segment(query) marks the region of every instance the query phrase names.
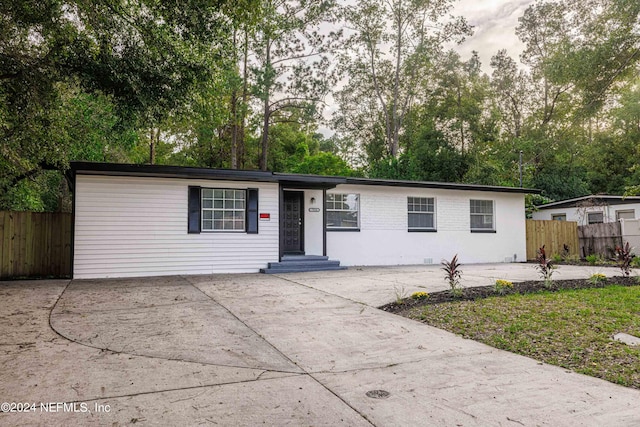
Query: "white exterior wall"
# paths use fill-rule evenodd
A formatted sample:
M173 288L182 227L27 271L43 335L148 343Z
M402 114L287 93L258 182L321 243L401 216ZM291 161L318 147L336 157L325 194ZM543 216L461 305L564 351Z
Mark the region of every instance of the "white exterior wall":
M228 272L256 272L271 262L278 261L279 252L278 218L278 183L268 183L174 179L147 177L128 177L85 175L76 176L74 255L74 278L134 277L138 276L223 273ZM199 234L188 234L188 189L189 185L215 188L259 188L259 213L271 213L270 221L259 221L259 234L248 234L241 232L203 232Z
M436 189L375 186L340 185L327 193L356 193L360 195L360 231L327 231L327 255L332 259L340 260L342 265L389 265L424 264L428 259L437 264L443 259L450 259L457 253L462 263L505 262L506 258L526 261L525 211L524 194ZM436 223L437 232L408 232L407 198L409 197L435 197ZM470 233L470 199L494 200L494 218L497 233Z
M603 206L598 206L583 208L568 207L562 208L556 208L544 209L532 213L532 219L537 220L551 220L553 215L562 214L566 214L566 221L573 221L577 222L579 226L588 225L587 213L592 212L602 212L603 216L604 222L616 222L616 211L621 211L634 210L636 220L640 218L640 203L634 203L632 204L615 204Z
M305 255L323 255L323 210L324 202L322 190L304 190L304 233L305 237L304 242ZM316 201L311 203L312 198Z

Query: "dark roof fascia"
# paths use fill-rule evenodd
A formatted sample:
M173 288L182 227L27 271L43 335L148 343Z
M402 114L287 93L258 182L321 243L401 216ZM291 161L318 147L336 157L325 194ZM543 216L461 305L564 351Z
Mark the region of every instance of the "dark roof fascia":
M158 177L173 178L198 179L215 179L237 181L270 182L278 182L278 180L271 172L257 171L246 171L223 169L215 169L173 166L155 165L122 164L106 163L78 162L71 162L71 169L74 174L120 176Z
M539 194L541 190L526 188L435 182L392 180L297 174L277 173L261 171L252 171L171 166L83 162L71 162L71 174L123 176L157 177L195 179L213 179L237 181L277 182L286 187L329 189L341 184L423 188L512 193Z
M448 183L442 182L413 181L395 180L388 180L364 178L346 178L347 184L360 185L392 186L397 187L426 188L473 191L496 192L531 194L540 194L542 190L528 188L516 187L490 186L471 184Z
M282 187L312 189L326 189L324 190L335 188L337 185L346 183L346 178L343 177L333 176L308 175L304 174L291 174L274 172L273 175L277 177Z
M640 203L640 197L634 196L622 197L624 196L602 195L592 195L559 201L537 206L537 210L567 208L575 208L579 202L587 200L593 200L609 204L620 205Z

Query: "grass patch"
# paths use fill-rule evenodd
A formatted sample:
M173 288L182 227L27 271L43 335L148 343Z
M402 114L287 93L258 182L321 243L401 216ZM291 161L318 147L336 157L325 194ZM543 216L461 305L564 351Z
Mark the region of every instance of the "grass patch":
M611 336L621 331L640 337L640 287L609 286L605 288L570 290L522 295L518 294L467 301L451 302L424 306L410 310L406 316L495 347L530 357L543 362L559 366L626 386L640 389L640 348L612 341Z

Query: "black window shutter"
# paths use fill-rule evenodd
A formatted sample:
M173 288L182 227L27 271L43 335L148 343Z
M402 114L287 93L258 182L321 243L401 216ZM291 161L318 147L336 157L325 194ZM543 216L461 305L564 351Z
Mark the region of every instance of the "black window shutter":
M247 201L246 224L246 232L249 234L258 234L258 188L248 188L247 191Z
M201 232L201 187L189 186L188 189L188 233L194 233L196 234Z

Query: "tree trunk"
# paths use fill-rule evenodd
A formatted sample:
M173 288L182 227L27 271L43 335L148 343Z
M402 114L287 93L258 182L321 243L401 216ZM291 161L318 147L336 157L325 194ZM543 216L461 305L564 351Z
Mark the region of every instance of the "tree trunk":
M263 118L263 125L261 141L261 154L259 164L260 170L265 171L267 170L268 139L269 123L270 116L269 105L269 97L268 92L265 97L264 103Z
M239 167L244 170L245 166L245 140L246 118L249 92L248 89L248 58L249 34L247 29L245 27L245 36L243 50L244 55L243 60L243 78L242 99L241 122L239 133L238 145L237 150Z
M457 84L457 108L458 122L460 127L461 147L461 153L465 153L465 141L464 122L462 118L461 91L460 84Z
M152 166L153 165L155 164L156 156L156 138L160 139L159 138L159 128L155 134L154 136L154 128L152 127L150 131L150 158L149 162Z
M270 79L265 78L264 85L265 85L264 89L263 122L263 126L261 140L261 154L259 162L259 166L260 170L267 171L268 138L270 115L270 97L271 83ZM266 39L266 51L265 72L269 73L271 68L270 57L270 40Z
M237 151L239 127L238 112L238 96L236 87L234 86L231 95L232 134L231 136L230 165L231 169L237 169L238 165L237 158ZM234 27L232 40L233 42L234 67L237 67L238 61L237 31Z
M398 110L399 92L400 76L401 54L402 34L401 5L401 1L398 5L397 19L396 58L396 65L394 83L394 87L392 111L392 139L390 142L390 154L392 157L396 157L399 150L399 129Z

